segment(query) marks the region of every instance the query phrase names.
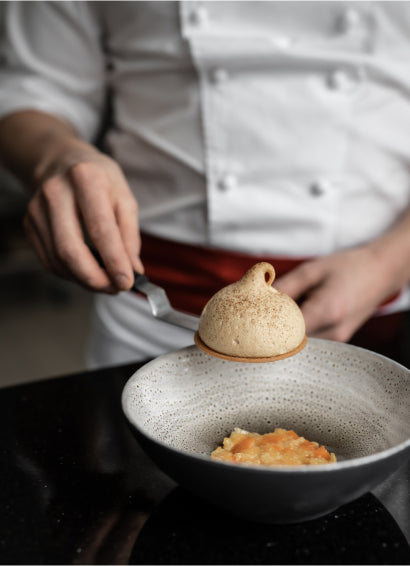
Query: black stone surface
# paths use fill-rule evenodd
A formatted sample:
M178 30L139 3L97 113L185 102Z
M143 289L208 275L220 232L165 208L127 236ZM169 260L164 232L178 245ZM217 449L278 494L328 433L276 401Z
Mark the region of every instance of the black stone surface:
M130 564L408 564L410 560L410 549L398 525L378 500L370 493L322 518L307 522L290 525L264 525L245 521L226 515L178 487L154 512L142 530L130 557Z
M182 490L154 466L133 438L121 410L121 390L138 365L129 365L0 389L0 564L7 564L358 564L410 564L410 549L401 530L406 532L410 510L409 466L395 478L400 496L400 505L396 504L389 485L389 512L377 498L370 494L321 519L296 525L278 526L259 525L232 518ZM390 513L395 514L396 506L402 521L396 522Z

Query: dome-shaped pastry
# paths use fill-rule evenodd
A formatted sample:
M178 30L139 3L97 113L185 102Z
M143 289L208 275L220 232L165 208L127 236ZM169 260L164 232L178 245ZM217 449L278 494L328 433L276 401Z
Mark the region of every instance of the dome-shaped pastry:
M292 298L271 286L276 275L273 266L264 261L255 265L238 281L221 289L208 301L201 314L198 331L195 335L195 342L202 349L215 356L238 361L272 361L290 356L301 350L306 345L305 322L300 309Z

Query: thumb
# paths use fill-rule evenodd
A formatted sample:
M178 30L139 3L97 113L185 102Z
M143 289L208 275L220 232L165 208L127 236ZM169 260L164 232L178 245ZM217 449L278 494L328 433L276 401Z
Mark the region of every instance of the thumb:
M308 291L319 284L323 277L322 271L318 269L314 262L307 262L297 267L285 275L282 276L277 279L274 284L275 288L284 293L285 293L294 299L297 299L307 294Z
M330 325L328 320L327 322L326 311L323 301L321 301L317 294L314 294L304 301L300 307L304 318L307 335L315 335L315 334Z

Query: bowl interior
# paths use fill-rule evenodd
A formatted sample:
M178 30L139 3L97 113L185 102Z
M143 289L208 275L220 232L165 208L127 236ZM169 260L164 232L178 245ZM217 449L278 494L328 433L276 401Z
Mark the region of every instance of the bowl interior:
M253 432L266 433L277 427L292 429L308 439L319 442L335 453L338 461L372 455L410 439L410 371L386 358L363 349L344 344L316 339L309 339L306 348L300 353L288 359L269 363L244 363L227 361L210 356L193 346L160 357L138 370L125 386L123 397L123 405L126 416L140 432L173 448L197 455L208 456L236 426Z

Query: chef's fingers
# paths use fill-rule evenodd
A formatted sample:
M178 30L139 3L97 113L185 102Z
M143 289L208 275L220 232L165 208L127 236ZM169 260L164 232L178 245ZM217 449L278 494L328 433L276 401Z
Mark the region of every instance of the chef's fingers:
M138 207L137 202L131 193L129 198L123 198L118 203L116 211L116 218L124 245L129 257L134 270L139 273L144 273L144 268L140 258L141 243L138 219Z
M49 220L41 194L36 193L31 200L28 205L23 224L27 235L40 261L47 270L65 278L70 279L70 273L56 256L51 231Z
M341 342L348 342L351 337L352 333L343 327L334 327L330 326L332 327L328 327L316 330L316 331L309 334L310 337L318 338L323 339Z
M114 286L119 290L125 290L130 289L134 281L133 266L122 238L115 214L115 210L124 194L123 181L121 176L113 166L109 173L94 163L82 163L73 167L70 171L70 180L72 181L77 203L88 234L100 255L107 273Z
M311 289L318 285L322 280L324 276L324 273L319 264L314 261L307 261L281 277L274 281L274 287L295 299L303 296Z
M50 272L55 272L55 268L53 267L52 263L49 258L47 252L43 243L37 232L37 230L28 216L27 215L24 219L23 223L26 235L32 246L36 255L45 269Z
M311 336L324 338L342 342L348 341L356 328L354 319L358 316L352 317L348 310L344 300L344 297L337 293L330 286L326 287L324 286L311 293L301 305L301 309L306 325L306 333Z
M327 309L334 314L330 317L328 312L325 316L318 316L318 310L314 311L311 302L306 301L307 304L302 305L302 312L304 313L307 330L307 334L313 337L342 342L348 342L352 337L371 316L367 311L347 311L344 307L335 307ZM322 310L325 310L325 305Z
M358 321L356 322L348 320L350 321L345 321L339 325L327 326L317 329L308 335L312 337L325 339L334 341L343 342L348 342L359 328L364 321Z
M117 291L111 282L104 269L100 267L85 243L81 217L77 206L72 188L64 177L52 177L43 184L42 191L43 198L51 233L55 257L71 275L76 281L86 288L102 292L112 293Z

